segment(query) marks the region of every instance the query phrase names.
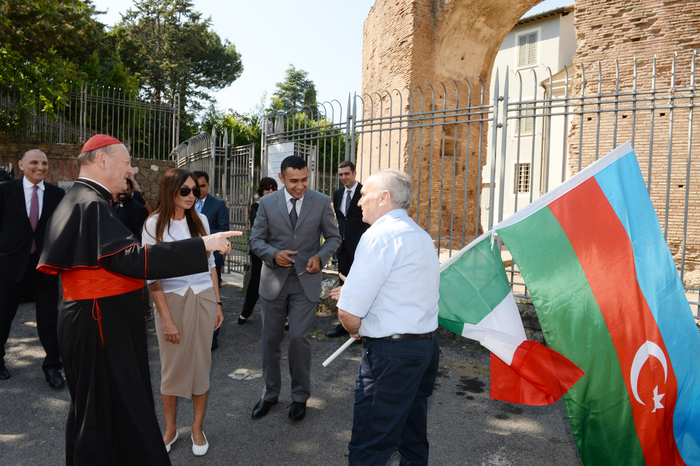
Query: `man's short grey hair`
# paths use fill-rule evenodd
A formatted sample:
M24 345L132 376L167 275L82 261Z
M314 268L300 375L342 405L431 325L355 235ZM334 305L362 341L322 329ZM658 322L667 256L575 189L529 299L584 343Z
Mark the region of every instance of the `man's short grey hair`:
M81 153L77 159L79 167L89 165L95 162L96 155L99 151L106 153L109 157L113 157L115 148L119 144L113 144L108 146L107 146L90 151Z
M24 161L27 155L33 152L37 152L41 154L45 157L47 157L45 153L39 149L30 149L23 153L21 160Z
M386 190L390 192L391 196L392 206L398 209L409 209L412 201L413 193L413 188L410 178L406 173L393 169L385 169L371 175L366 182L374 184L377 190L381 191Z

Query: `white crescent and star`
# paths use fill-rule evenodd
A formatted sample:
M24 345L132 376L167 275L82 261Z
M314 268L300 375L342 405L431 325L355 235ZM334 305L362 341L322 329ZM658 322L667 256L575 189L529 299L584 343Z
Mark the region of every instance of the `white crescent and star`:
M667 380L668 376L668 364L666 356L661 348L655 342L647 341L642 344L635 355L631 368L630 375L630 381L633 394L635 398L640 404L645 405L638 393L638 381L641 370L648 359L653 356L660 361L664 369L664 384ZM654 409L651 411L655 413L657 409L664 408L661 401L665 394L658 394L658 385L653 390Z

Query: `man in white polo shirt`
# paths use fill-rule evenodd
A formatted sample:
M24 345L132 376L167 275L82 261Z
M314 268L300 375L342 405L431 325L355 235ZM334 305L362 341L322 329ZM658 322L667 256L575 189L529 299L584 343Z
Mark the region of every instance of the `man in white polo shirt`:
M353 429L349 449L349 465L384 465L396 450L402 457L401 464L428 465L427 414L427 399L432 393L439 362L439 348L436 336L439 292L439 262L431 237L408 216L413 191L409 176L396 170L382 170L369 177L362 189L359 204L362 208L364 221L372 225L362 237L355 253L355 259L343 287L333 290L333 296L338 299L338 318L353 337L362 339L364 346L355 392Z

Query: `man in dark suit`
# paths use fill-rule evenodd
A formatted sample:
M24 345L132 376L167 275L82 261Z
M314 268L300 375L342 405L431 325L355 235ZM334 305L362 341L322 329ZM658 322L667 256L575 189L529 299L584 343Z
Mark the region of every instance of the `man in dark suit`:
M209 180L209 175L203 171L194 171L193 173L197 178L201 194L198 200L195 204L196 211L203 214L207 217L211 234L229 230L229 212L224 201L216 198L208 194L210 185ZM220 289L222 282L222 267L224 263L223 255L218 252L214 252L215 263ZM215 329L212 343L212 351L218 348L218 335L220 329Z
M134 186L132 180L127 178L126 181L127 185L127 189L120 191L117 195L118 204L114 206L121 221L134 235L141 243L143 226L149 214L147 208L136 200L133 196L134 190Z
M28 295L35 301L37 330L46 354L42 367L47 381L52 388L62 388L65 384L61 371L62 366L57 338L58 276L43 274L36 269L43 246L46 224L65 193L62 189L44 182L48 169L48 159L42 151L34 149L26 152L17 165L24 174L23 178L0 184L0 345L0 379L7 379L11 376L4 363L5 347L12 323L21 299Z
M347 276L354 260L355 251L362 235L371 226L362 220L362 209L357 205L361 195L362 184L356 181L356 166L350 161L344 161L339 164L338 173L339 177L344 186L333 193L333 203L342 241L341 245L336 254L338 261L338 270L343 276ZM339 337L348 335L348 331L339 323L336 328L325 335L330 338ZM341 277L340 284L344 282Z
M314 320L322 282L321 270L341 243L341 239L334 219L329 197L308 188L309 174L305 161L299 156L289 156L282 161L279 178L284 188L261 198L249 242L251 250L263 260L259 290L260 294L263 320L262 341L262 363L265 386L262 397L253 409L252 418L258 418L266 415L271 407L277 403L281 388L280 345L284 335L285 318L289 316L288 358L292 389L292 403L288 418L298 421L304 418L306 410L306 402L310 395L310 378L311 348L308 332ZM321 244L321 236L326 240Z

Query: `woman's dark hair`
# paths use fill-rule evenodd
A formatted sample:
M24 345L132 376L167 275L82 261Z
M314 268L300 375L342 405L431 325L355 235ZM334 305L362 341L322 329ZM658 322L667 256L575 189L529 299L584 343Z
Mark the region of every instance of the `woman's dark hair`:
M166 226L169 231L170 221L174 217L175 209L174 198L179 195L180 190L188 178L192 179L197 187L198 181L194 174L187 170L177 168L173 168L166 172L161 182L158 202L156 208L150 216L159 215L156 221L155 234L154 236L157 242L162 242ZM185 215L190 233L192 237L206 236L206 230L198 214L193 207L185 210Z
M263 177L260 181L258 187L256 191L259 197L262 197L265 189L266 188L272 187L275 191L278 189L278 185L276 181L272 178L268 177Z

